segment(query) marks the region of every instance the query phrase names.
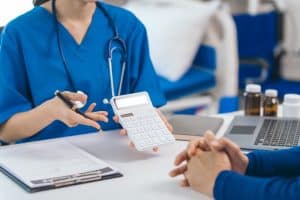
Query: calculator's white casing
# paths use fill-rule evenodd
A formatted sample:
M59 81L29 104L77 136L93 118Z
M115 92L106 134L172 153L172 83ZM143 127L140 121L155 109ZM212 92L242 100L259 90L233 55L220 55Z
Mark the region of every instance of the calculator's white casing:
M159 116L158 114L155 107L154 107L150 98L147 92L141 92L137 93L125 95L113 97L110 101L110 103L116 116L120 117L119 118L119 122L125 130L126 129L127 129L126 125L124 124L121 116L128 113L133 113L133 114L138 111L144 110L146 112L153 112L157 115ZM143 105L139 105L133 106L123 109L118 109L116 104L115 101L121 98L129 98L137 96L141 96L139 95L144 95L147 99L148 103ZM144 149L139 148L137 144L134 143L136 142L132 139L130 131L127 132L127 133L132 142L135 144L137 150L139 151L143 151L148 149L151 147ZM164 123L162 119L159 117L159 119L162 120L158 123ZM170 134L172 134L171 131ZM175 137L174 140L175 142Z

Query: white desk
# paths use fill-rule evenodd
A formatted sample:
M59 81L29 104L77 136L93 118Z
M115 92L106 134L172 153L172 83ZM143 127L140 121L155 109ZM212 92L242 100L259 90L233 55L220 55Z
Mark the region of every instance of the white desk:
M125 176L120 178L86 184L59 189L36 193L32 194L28 193L0 172L0 200L47 200L64 199L81 200L85 199L90 200L134 200L138 199L145 200L168 200L209 199L204 196L189 189L183 188L179 186L180 178L173 179L168 176L168 172L173 168L173 162L176 154L183 150L186 146L187 142L180 142L167 146L161 148L159 153L141 153L128 147L128 139L119 135L117 132L112 132L101 135L97 134L91 134L67 138L64 139L81 148L119 169ZM233 117L229 115L224 117L225 121L218 135L222 135Z

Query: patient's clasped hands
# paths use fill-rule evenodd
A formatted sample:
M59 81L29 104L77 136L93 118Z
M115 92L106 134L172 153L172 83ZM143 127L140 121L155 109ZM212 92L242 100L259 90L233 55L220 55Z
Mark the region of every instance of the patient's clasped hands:
M175 164L176 168L171 171L170 174L171 177L175 177L181 175L185 176L183 181L182 179L181 185L185 187L191 186L195 190L211 197L213 196L213 191L215 183L218 177L222 171L232 170L241 174L245 174L249 162L248 157L243 154L238 146L231 141L225 138L217 139L212 132L208 131L203 138L192 141L185 150L178 155L175 160Z

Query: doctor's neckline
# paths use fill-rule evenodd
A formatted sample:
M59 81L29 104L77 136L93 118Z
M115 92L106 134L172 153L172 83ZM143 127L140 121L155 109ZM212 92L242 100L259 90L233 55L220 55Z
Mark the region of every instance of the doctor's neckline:
M92 27L95 22L96 12L97 14L97 8L96 8L93 14L92 19L84 36L81 42L79 44L77 41L66 27L59 21L58 20L59 27L63 29L63 31L67 32L68 36L70 37L77 47L81 47L85 44L90 31L91 31ZM37 6L36 8L41 10L42 12L46 13L49 17L53 18L53 13L46 8L42 6Z

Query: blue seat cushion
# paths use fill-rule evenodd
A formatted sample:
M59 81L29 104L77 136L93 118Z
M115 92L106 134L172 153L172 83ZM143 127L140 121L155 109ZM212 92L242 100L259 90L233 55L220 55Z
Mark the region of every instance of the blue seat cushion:
M208 70L204 68L198 67L192 67L182 78L177 81L173 82L166 79L162 77L159 77L160 81L160 85L162 89L165 93L167 100L171 100L196 93L206 92L211 89L215 87L216 83L216 79L215 76L214 71Z
M193 66L201 66L203 69L212 70L212 71L216 69L217 65L217 59L216 50L214 47L206 45L201 45L193 62Z

